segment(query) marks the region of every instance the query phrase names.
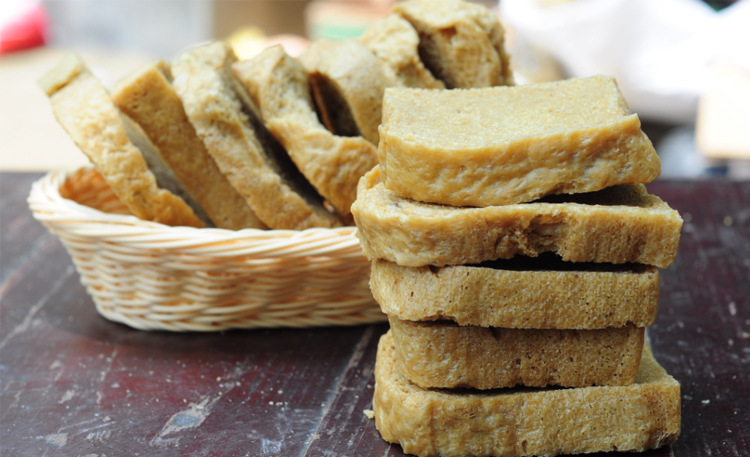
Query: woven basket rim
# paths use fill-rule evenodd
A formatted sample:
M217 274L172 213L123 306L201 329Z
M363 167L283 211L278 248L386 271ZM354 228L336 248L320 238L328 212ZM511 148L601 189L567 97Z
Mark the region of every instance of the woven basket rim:
M194 252L206 256L206 246L211 245L211 255L218 257L234 256L270 258L289 257L307 257L314 256L354 258L363 256L354 226L331 228L312 228L301 230L286 230L247 228L239 230L216 228L175 227L141 219L133 215L109 213L61 196L60 189L69 180L93 169L90 165L72 170L52 170L32 184L27 201L34 217L56 233L63 232L68 236L76 236L107 241L138 248L177 250L188 253ZM225 245L226 249L216 249L217 245Z

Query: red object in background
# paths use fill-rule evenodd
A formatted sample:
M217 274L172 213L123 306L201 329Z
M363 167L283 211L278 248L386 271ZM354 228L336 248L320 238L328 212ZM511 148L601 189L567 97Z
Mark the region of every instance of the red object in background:
M0 25L0 54L24 50L43 45L46 41L46 35L48 24L48 18L47 13L43 6L39 3L35 3L29 8L25 9L6 23Z

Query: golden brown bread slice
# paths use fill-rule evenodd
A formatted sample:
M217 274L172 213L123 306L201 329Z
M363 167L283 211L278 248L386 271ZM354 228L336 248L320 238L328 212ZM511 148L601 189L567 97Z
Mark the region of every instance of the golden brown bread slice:
M208 153L186 116L182 103L169 82L171 76L169 66L166 62L160 61L134 72L119 82L112 92L112 98L118 108L137 123L160 151L166 163L208 216L215 226L235 230L246 228L265 228L245 200L231 185Z
M310 95L307 76L300 62L287 54L281 46L273 46L266 49L252 59L236 62L232 67L237 80L245 87L258 108L262 118L269 130L279 141L302 173L321 195L329 201L343 219L347 221L351 219L350 208L356 197L356 189L359 178L376 165L376 147L362 137L345 137L332 134L319 121Z
M229 44L217 40L186 51L177 56L172 65L173 85L184 106L188 118L221 171L262 221L271 229L302 229L314 227L330 227L342 225L340 219L325 208L323 200L298 171L283 149L272 138L260 121L257 109L243 89L234 79L231 73L231 65L238 60Z
M627 385L633 383L639 365L644 339L644 328L631 325L615 328L577 330L569 329L514 329L494 327L461 326L449 321L419 322L403 320L389 315L389 321L394 343L397 371L412 383L424 388L465 388L488 389L512 387L519 385L534 387L558 386L569 387L582 387L594 385Z
M383 99L381 137L378 156L385 186L400 195L420 201L459 206L488 206L527 202L549 194L589 192L620 184L650 182L660 174L660 160L651 142L642 130L638 115L631 113L613 77L594 76L567 80L518 86L444 91L403 88L388 88Z
M385 314L412 321L449 320L462 325L534 329L598 329L610 327L621 327L630 324L640 327L652 325L657 314L659 294L659 272L656 267L644 265L563 262L550 253L545 253L536 258L527 257L493 261L472 265L407 267L382 259L373 260L370 278L370 286L373 296Z
M614 186L594 193L550 197L538 202L480 208L458 207L421 203L400 197L384 188L379 178L379 165L360 179L357 199L351 209L358 229L357 234L366 257L370 259L386 259L403 266L446 265L470 264L518 255L536 256L544 252L556 252L565 261L578 262L638 263L665 268L671 264L676 256L683 218L662 200L651 194L640 184Z
M679 435L681 426L680 385L655 360L646 343L634 384L623 386L600 386L573 388L521 388L484 391L471 390L423 389L407 381L397 371L394 342L391 333L381 337L376 358L373 408L376 427L386 441L400 444L404 452L422 457L433 456L455 457L464 456L519 456L573 454L606 451L642 451L673 443Z
M166 174L168 168L155 163L148 164L146 154L151 153L151 158L159 160L159 152L148 140L138 126L118 110L106 89L90 71L78 56L68 55L40 79L39 84L49 97L54 114L59 122L82 151L90 160L120 200L139 218L174 226L184 226L204 227L204 223L182 197L163 187L169 185L174 189L180 186ZM157 177L151 169L165 171Z
M392 74L385 70L385 65L358 39L339 40L317 39L300 56L300 60L308 74L312 94L323 124L333 133L343 136L362 136L374 144L378 144L378 129L381 119L381 104L385 88L398 85Z
M430 0L411 0L395 4L393 11L410 22L420 36L419 53L426 67L449 88L483 87L513 84L513 77L509 62L509 57L504 48L504 30L496 14L487 8L476 3L462 0L442 0L438 2Z
M360 38L367 47L390 68L395 77L406 87L416 87L441 89L446 87L443 82L435 78L432 74L424 65L419 55L419 35L410 23L396 14L390 14L375 21L368 27Z

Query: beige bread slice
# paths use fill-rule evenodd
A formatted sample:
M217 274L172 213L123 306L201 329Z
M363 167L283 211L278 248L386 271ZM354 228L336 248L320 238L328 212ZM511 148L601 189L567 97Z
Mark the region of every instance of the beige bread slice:
M513 77L509 62L509 57L504 48L504 30L496 14L484 6L472 2L460 0L442 0L438 2L430 0L409 0L395 5L393 11L411 23L420 36L419 53L426 67L449 88L483 87L513 84Z
M512 387L519 385L534 387L558 386L569 387L582 387L594 385L627 385L633 383L639 365L644 339L644 328L631 325L615 328L577 330L569 329L514 329L494 327L461 326L449 321L422 322L408 321L388 316L394 343L397 371L412 383L424 388L465 388L488 389Z
M379 165L360 180L357 199L351 209L358 229L357 234L364 253L368 259L385 259L404 266L437 266L470 264L518 255L537 256L544 252L555 252L565 261L580 262L637 263L665 268L671 264L676 256L682 224L680 214L659 198L648 193L644 185L638 184L615 186L597 192L567 196L556 196L538 202L480 208L456 207L422 203L400 197L385 188L379 178Z
M370 290L385 314L412 321L450 320L462 325L531 329L600 329L610 327L620 327L630 324L640 327L652 325L657 315L659 292L659 270L654 266L625 264L577 263L562 262L553 255L546 253L536 258L515 258L472 265L407 267L382 259L373 260L370 278Z
M307 76L300 62L287 54L280 45L267 48L251 59L237 62L232 67L237 80L245 87L258 108L265 125L286 150L301 172L323 197L327 199L344 220L351 220L350 208L356 197L357 184L361 176L376 165L376 147L362 137L346 137L333 135L318 119L310 94Z
M420 201L459 206L488 206L528 202L549 194L589 192L620 184L650 182L660 174L660 160L651 142L642 130L638 116L630 112L613 78L601 76L517 86L444 91L406 88L388 88L383 99L381 137L378 154L385 186L400 195Z
M341 225L340 219L325 208L323 200L299 172L281 147L275 142L260 121L256 107L231 74L231 65L238 60L231 48L226 42L216 41L190 49L178 55L172 64L173 86L181 100L188 118L219 168L264 224L273 229L304 229L314 227L331 227Z
M39 84L49 97L53 111L58 121L81 150L89 159L119 199L139 218L174 226L186 226L203 227L204 223L184 199L163 186L180 187L166 174L156 176L143 154L151 152L154 159L159 159L159 153L135 124L119 111L113 102L107 90L78 56L68 55L39 79ZM168 171L162 165L159 170ZM155 170L158 164L152 164Z
M144 67L121 80L112 91L112 98L116 106L139 125L148 137L161 152L164 160L216 227L236 230L246 228L265 228L245 200L231 185L206 150L186 116L182 103L169 82L171 75L167 62L160 61Z
M378 129L381 119L381 104L385 89L399 84L381 61L358 39L337 40L317 39L300 56L300 60L308 74L312 94L323 124L333 133L343 136L362 136L374 144L379 144Z
M397 371L393 336L387 333L380 340L376 358L373 406L376 427L386 441L400 444L405 453L423 457L433 456L456 457L469 455L506 457L587 453L616 450L623 452L653 449L675 442L681 430L680 384L657 363L646 343L634 384L623 386L600 386L573 388L521 388L484 391L471 390L423 389L404 379Z
M410 23L396 14L390 14L370 24L360 38L367 47L390 68L393 73L403 86L441 89L446 87L443 82L435 78L432 74L424 65L419 55L419 35Z

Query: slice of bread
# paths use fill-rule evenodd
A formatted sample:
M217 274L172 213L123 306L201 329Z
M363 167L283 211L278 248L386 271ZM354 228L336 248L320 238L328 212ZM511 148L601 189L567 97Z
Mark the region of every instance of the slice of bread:
M402 320L390 315L389 320L395 348L397 371L411 382L423 388L465 388L488 389L512 387L519 385L534 387L558 386L569 387L582 387L594 385L627 385L633 383L640 361L645 328L628 325L623 327L585 330L553 329L514 329L494 327L461 326L449 321L421 322Z
M589 192L620 184L650 182L660 174L660 160L651 142L642 130L638 116L630 112L614 78L602 76L591 77L519 86L443 91L403 88L388 88L383 99L381 137L378 156L385 186L400 195L420 201L459 206L488 206L528 202L549 194Z
M657 315L659 292L659 270L653 266L626 264L579 263L563 262L550 253L545 253L536 258L527 257L490 261L474 265L406 267L381 259L372 260L370 286L373 296L385 314L412 321L449 320L462 325L532 329L600 329L610 327L620 327L630 324L640 327L652 325Z
M231 185L206 150L186 116L182 103L169 82L170 70L166 62L160 61L134 72L119 82L112 92L112 98L116 106L139 125L148 137L160 151L167 165L194 198L216 227L235 230L246 228L266 228L245 201Z
M362 136L377 146L379 139L378 129L381 119L381 106L384 90L399 83L370 49L358 39L337 40L317 39L300 56L300 60L308 73L311 91L323 124L333 133L342 136Z
M648 193L644 185L638 184L615 186L597 192L566 196L554 196L538 202L480 208L458 207L421 203L397 196L382 185L378 165L361 179L352 212L358 229L357 234L364 253L368 259L386 259L403 266L446 265L462 265L522 255L535 257L544 252L556 252L564 261L579 262L637 263L665 268L671 264L676 256L682 223L680 214L659 198Z
M160 154L135 123L117 109L107 90L77 55L68 55L40 79L39 84L49 97L56 118L77 145L88 158L120 200L139 218L174 226L205 227L205 222L183 198L174 192L181 192L179 182L170 176L169 168L160 163Z
M454 390L423 389L408 381L398 372L393 337L388 333L381 338L376 356L373 407L376 427L386 441L400 444L404 452L422 457L431 456L457 457L462 456L520 456L574 454L617 450L623 452L654 449L676 441L681 429L680 386L655 360L646 343L634 384L622 386L602 386L571 388L520 388L483 391L463 389Z
M472 2L460 0L411 0L395 4L393 11L411 23L420 36L419 53L424 64L434 76L443 81L447 88L483 87L513 84L512 72L509 63L509 57L504 48L504 30L496 14L484 6Z
M419 35L410 23L396 14L390 14L375 21L368 27L360 38L367 47L390 68L395 77L400 81L403 86L410 87L432 88L441 89L445 88L444 83L434 77L430 71L425 67L419 55Z
M351 222L350 208L356 197L357 184L361 176L374 167L377 161L375 145L361 137L345 137L332 134L318 119L310 94L307 76L300 62L287 54L281 46L272 46L251 59L237 62L231 67L237 79L247 90L260 112L262 119L270 131L286 150L300 171L318 191L322 197L326 198L344 220Z
M231 65L238 60L231 48L226 42L216 41L187 50L179 55L172 64L173 85L197 134L223 174L266 226L273 229L304 229L314 227L332 227L341 225L341 220L324 206L324 201L299 172L284 150L265 129L261 122L257 109L231 73Z

